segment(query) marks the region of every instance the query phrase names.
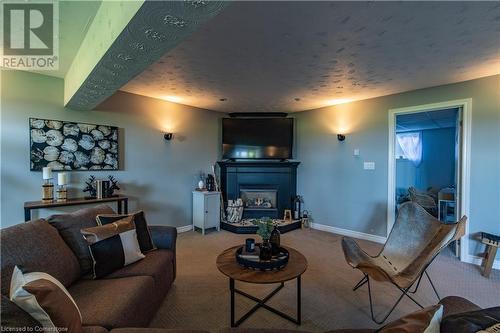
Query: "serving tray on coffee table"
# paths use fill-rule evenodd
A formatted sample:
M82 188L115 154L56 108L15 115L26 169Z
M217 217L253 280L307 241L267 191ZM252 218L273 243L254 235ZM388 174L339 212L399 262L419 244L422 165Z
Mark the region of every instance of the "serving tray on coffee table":
M290 255L288 250L282 247L280 247L278 255L272 256L271 260L260 260L258 251L255 251L255 253L246 253L243 245L236 250L235 254L236 260L238 264L247 268L266 271L279 270L285 267L289 260ZM259 244L256 244L256 248L258 249Z

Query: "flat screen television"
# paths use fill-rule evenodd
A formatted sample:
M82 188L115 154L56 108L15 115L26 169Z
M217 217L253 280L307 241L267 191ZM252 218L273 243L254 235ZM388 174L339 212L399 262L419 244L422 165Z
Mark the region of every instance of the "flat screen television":
M224 159L292 159L293 137L293 118L222 118L222 133L223 155Z

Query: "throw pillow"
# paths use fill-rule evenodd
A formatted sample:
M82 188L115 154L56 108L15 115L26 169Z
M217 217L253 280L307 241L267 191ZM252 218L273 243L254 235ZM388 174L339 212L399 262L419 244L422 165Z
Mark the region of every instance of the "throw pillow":
M146 253L152 250L156 249L151 237L145 215L143 211L139 211L132 214L127 215L111 214L100 214L96 217L98 225L104 225L109 224L122 219L132 215L135 226L138 240L142 253Z
M76 256L78 259L82 276L88 273L92 270L92 259L86 242L81 235L80 230L85 228L97 226L96 217L99 214L110 214L114 213L113 209L107 205L101 205L94 207L81 209L72 213L52 215L47 220L50 224L58 230L60 235Z
M440 325L443 314L443 305L436 305L434 306L428 307L410 314L386 325L376 332L383 333L440 333Z
M65 331L71 333L82 333L82 321L80 312L75 302L64 286L56 279L47 273L39 272L35 272L24 274L16 265L12 275L10 290L10 300L28 313L43 326L45 330L54 332L61 331Z
M129 216L111 224L83 229L81 231L89 247L93 261L93 275L94 279L103 277L125 266L135 262L145 257L142 253L140 249L133 220L133 216Z
M0 326L6 332L40 332L44 329L41 324L25 311L18 306L7 297L1 294L1 302L0 309L1 307Z
M500 306L491 308L451 315L446 317L441 324L441 330L444 332L452 332L475 333L483 330L486 332L500 332Z

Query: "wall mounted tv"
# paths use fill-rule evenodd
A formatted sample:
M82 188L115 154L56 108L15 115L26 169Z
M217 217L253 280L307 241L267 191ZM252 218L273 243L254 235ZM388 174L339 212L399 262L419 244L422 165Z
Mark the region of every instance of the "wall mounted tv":
M223 154L224 159L292 159L293 137L293 118L222 118L222 132Z

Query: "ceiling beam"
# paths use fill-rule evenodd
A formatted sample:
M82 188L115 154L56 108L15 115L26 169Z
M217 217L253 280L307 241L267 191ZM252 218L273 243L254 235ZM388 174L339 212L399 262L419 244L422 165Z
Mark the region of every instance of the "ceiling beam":
M66 107L78 110L91 110L114 93L131 79L140 73L192 33L203 23L220 12L229 2L194 0L192 1L104 1L99 9L89 30L65 78L64 102Z

